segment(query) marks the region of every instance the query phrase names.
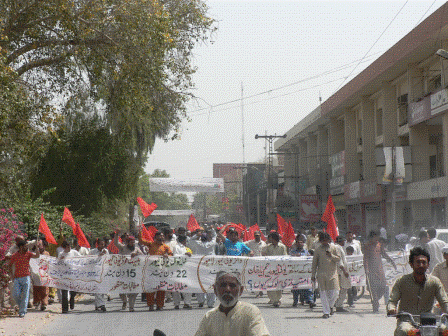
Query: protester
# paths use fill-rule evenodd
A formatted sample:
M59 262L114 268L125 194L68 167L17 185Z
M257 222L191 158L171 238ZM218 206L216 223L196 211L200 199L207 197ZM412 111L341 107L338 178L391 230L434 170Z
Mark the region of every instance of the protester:
M217 248L217 244L214 238L215 234L213 228L208 228L205 232L205 234L200 234L200 232L196 232L195 234L189 241L193 254L198 255L214 255ZM201 292L202 293L196 293L196 297L199 307L202 308L204 304L206 300L208 308L213 308L216 300L215 294L210 292L205 293Z
M226 250L227 255L236 256L242 256L243 254L247 254L251 256L254 254L247 245L239 241L239 235L235 228L229 227L232 223L228 223L218 232L218 236L223 240ZM228 239L223 234L227 228L229 228L227 233Z
M244 288L241 283L240 274L236 272L219 271L217 274L214 286L214 291L220 302L219 307L213 309L206 313L200 324L195 336L268 336L270 335L260 311L256 306L239 300Z
M165 238L163 232L158 231L155 234L153 242L144 242L144 245L146 245L147 249L146 251L148 255L157 255L165 257L172 256L173 253L169 246L165 244ZM150 293L146 293L147 304L149 308L149 311L154 311L154 303L156 303L156 309L160 311L163 309L165 300L165 291L157 291L156 293L152 292Z
M100 238L96 240L96 245L97 247L92 249L89 251L89 255L96 255L100 257L104 255L109 255L109 252L106 247L107 245L107 240L105 240ZM107 294L101 294L97 293L93 295L96 297L94 301L95 309L104 312L106 311L106 307L105 305L108 298Z
M339 288L338 269L341 258L339 255L338 250L334 244L330 244L331 238L329 234L321 232L319 235L319 245L316 249L313 255L311 281L316 282L316 273L323 312L323 318L329 318L334 312L333 306L338 296Z
M431 257L431 260L429 266L428 271L431 272L437 264L443 262L442 250L445 246L445 242L436 238L437 232L435 228L429 228L427 231L429 239L429 240L424 248L428 251Z
M40 310L43 311L47 308L49 296L49 288L46 286L38 286L34 285L33 288L33 303L36 308L40 306ZM48 256L50 255L48 251L46 251L47 246L48 248L48 243L46 240L42 240L37 242L37 247L39 251L40 255L44 255Z
M263 256L276 256L287 255L287 251L286 246L280 243L280 236L277 232L273 232L268 235L269 244L263 248L262 253ZM279 307L281 303L282 294L282 290L268 290L267 294L271 302L274 307Z
M392 289L386 312L390 315L394 315L398 312L406 312L416 316L422 313L430 313L433 307L434 299L437 299L444 314L448 312L448 298L442 283L437 277L426 274L430 261L430 254L425 250L417 246L410 251L409 262L413 270L412 273L401 276L395 283ZM416 331L410 322L405 319L398 319L394 336L407 336L409 332Z
M258 256L262 256L262 250L266 245L266 243L262 240L261 239L261 235L260 231L255 231L254 234L254 239L252 240L247 241L246 244L250 249L253 253L253 256L258 257Z
M10 294L9 297L10 307L15 307L16 303L12 294L14 291L14 285L13 278L14 268L7 267L6 274L6 278L3 280L7 283L2 283L1 296L0 300L3 307L4 303L6 294L6 288L8 288ZM8 250L5 254L5 260L9 260L11 256L15 253L19 251L18 243L26 239L21 235L17 235L14 239L15 243L10 246Z
M312 289L292 289L293 298L293 302L292 306L295 307L297 306L299 299L300 295L300 301L302 305L306 303L310 306L311 309L315 307L314 297ZM293 245L291 247L290 251L290 255L295 257L310 256L309 252L304 248L306 239L303 235L297 235Z
M192 253L191 249L185 246L187 240L187 236L185 235L181 235L177 238L178 242L174 256L185 256L191 257ZM192 309L191 302L192 297L192 293L183 292L182 294L184 302L184 304L183 308L186 309ZM181 298L181 293L179 292L172 292L173 299L174 303L174 307L175 309L179 309Z
M10 271L13 275L13 296L15 301L19 307L19 317L24 317L27 312L31 282L30 276L29 263L31 258L38 258L40 255L38 248L35 253L29 251L25 240L18 240L17 246L19 250L13 254L10 258L9 263L10 267L15 267L14 272Z
M336 312L349 312L343 307L343 303L347 295L348 290L352 288L350 275L348 271L348 264L346 259L346 255L343 246L344 248L345 239L341 236L336 237L336 247L338 248L340 257L341 257L341 261L338 270L338 276L340 288L339 289L339 294L337 299L335 303Z
M262 250L266 245L266 243L262 240L261 239L261 232L259 231L255 231L254 234L254 239L246 242L246 245L250 248L253 253L253 257L258 257L262 256ZM256 295L257 298L262 296L263 295L263 291L259 291Z
M442 250L444 261L436 265L434 269L431 274L432 275L437 277L442 283L444 287L445 291L448 291L448 246L445 246Z
M74 238L76 239L73 239L73 245L75 250L78 251L81 256L84 256L89 255L89 249L83 246L80 246L79 243L78 239Z
M314 227L314 226L310 228L310 233L307 237L306 246L306 248L309 252L311 255L314 251L316 247L317 248L319 242L319 238L318 234L319 232L316 227Z
M347 303L352 309L354 306L354 302L356 298L357 294L357 288L356 286L352 286L347 292ZM346 247L346 256L349 256L354 255L354 250L353 246L350 245Z
M74 291L70 291L63 289L61 291L62 311L63 315L68 313L69 304L70 305L70 309L73 310L75 306L75 297L77 293ZM71 249L71 244L66 241L64 241L61 246L63 250L58 256L58 260L62 260L68 257L79 257L81 256L77 250Z
M352 246L354 250L354 255L362 255L361 244L357 239L356 241L355 236L353 232L351 231L347 231L346 236L346 240L344 244L344 246L345 250L348 246Z
M367 279L368 288L371 296L373 311L376 314L379 310L379 299L384 296L386 301L388 290L382 262L382 258L384 258L393 265L395 269L397 268L394 262L385 251L384 248L379 241L379 233L376 231L371 231L368 236L368 240L363 249L364 255L363 261Z
M143 253L139 247L135 246L135 237L126 234L122 235L122 241L126 242L126 244L120 243L118 237L121 230L117 229L114 236L114 244L118 249L120 255L128 255L132 258L138 255L143 255ZM127 301L129 301L129 311L134 313L134 307L137 296L137 293L127 293L125 294L121 294L119 295L123 303L122 306L122 310L125 310L127 306Z

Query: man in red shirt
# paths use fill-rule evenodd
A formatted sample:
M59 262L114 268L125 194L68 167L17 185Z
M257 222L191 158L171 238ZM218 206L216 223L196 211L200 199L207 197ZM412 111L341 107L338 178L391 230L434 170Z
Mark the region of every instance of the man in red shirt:
M13 295L15 299L19 306L19 317L23 318L27 312L27 308L29 300L29 295L31 283L30 276L29 266L29 262L31 258L38 258L40 255L39 248L35 253L28 251L27 242L24 240L17 243L19 250L11 256L10 261L10 267L15 266L15 270L13 274L13 280L14 284Z

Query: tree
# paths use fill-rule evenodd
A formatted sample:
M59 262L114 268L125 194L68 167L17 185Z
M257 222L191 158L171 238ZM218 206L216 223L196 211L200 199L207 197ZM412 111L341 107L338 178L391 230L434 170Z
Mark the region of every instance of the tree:
M0 0L0 47L6 59L6 65L14 69L21 78L26 81L42 95L61 97L68 106L74 103L88 104L101 107L109 128L133 153L136 160L141 164L145 163L147 152L153 148L155 137L167 137L170 131L176 129L185 114L185 103L189 96L188 90L192 87L191 76L195 70L191 64L192 50L196 42L207 40L214 21L208 17L206 4L199 0L56 0L41 1L37 0Z
M94 212L99 211L111 201L118 199L126 200L130 194L140 172L140 166L134 164L133 156L110 136L108 129L100 124L95 119L82 122L79 128L71 132L59 131L58 137L53 140L46 155L41 161L33 179L32 197L38 197L46 190L55 188L55 191L47 195L44 199L54 205L71 205L71 209L80 215L89 216Z

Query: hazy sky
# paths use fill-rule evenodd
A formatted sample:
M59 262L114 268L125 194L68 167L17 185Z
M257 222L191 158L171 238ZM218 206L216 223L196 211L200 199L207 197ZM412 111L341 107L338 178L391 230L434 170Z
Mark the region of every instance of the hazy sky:
M265 160L265 140L254 138L255 134L283 134L319 105L319 95L325 101L345 82L357 74L408 33L419 23L442 5L445 1L435 0L417 1L391 1L207 1L210 15L216 20L218 29L211 41L195 48L194 64L198 69L193 78L196 86L192 93L199 99L191 100L188 111L189 120L182 123L180 140L165 142L157 139L153 152L149 158L146 170L149 174L155 169L164 169L174 178L213 177L213 163L236 163L243 162L241 88L243 84L244 137L246 162L259 162Z

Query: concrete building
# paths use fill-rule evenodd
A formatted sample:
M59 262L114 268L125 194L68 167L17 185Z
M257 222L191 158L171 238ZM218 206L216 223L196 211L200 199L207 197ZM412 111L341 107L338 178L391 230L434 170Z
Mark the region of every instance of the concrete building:
M296 199L294 210L303 227L309 225L311 216L306 212L311 198L321 213L330 194L332 195L340 230L351 230L363 236L373 229L386 228L391 236L400 232L412 232L423 226L447 227L448 190L448 61L436 55L438 48L448 49L448 2L440 8L321 105L288 131L286 138L277 140L273 146L276 151L285 152L283 192ZM391 163L400 169L395 172L396 183L385 184L393 171ZM396 148L397 156L392 162L391 148Z

